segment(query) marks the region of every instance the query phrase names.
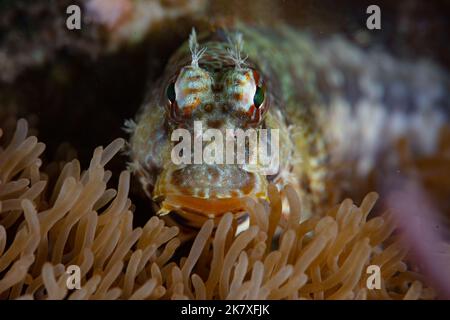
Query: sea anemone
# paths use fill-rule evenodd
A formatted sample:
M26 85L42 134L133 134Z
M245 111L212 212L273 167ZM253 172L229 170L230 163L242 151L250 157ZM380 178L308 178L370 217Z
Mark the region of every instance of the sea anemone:
M435 291L427 286L423 278L407 260L408 249L397 232L393 217L388 212L368 218L378 198L376 193L368 193L359 206L347 199L332 208L322 217L314 216L303 221L300 200L294 189L288 185L280 191L273 184L269 189L270 203L248 199L246 205L250 219L249 229L237 234L236 223L231 213L222 217L216 228L212 221L207 221L198 232L186 256L180 248L182 242L176 225L171 227L154 215L141 227L133 227L134 208L129 196L130 174L127 170L120 173L117 188L108 187L114 173L104 168L124 145L123 139L116 139L107 146L95 149L88 170L81 170L79 160L46 164L40 158L46 146L34 136L28 136L28 123L21 118L11 140L0 148L0 299L430 299L435 297ZM368 267L373 265L381 268L380 289L372 289L368 284ZM69 266L79 266L81 283L80 289L68 289ZM288 210L290 214L286 216L281 214L282 210ZM281 208L285 202L289 208Z

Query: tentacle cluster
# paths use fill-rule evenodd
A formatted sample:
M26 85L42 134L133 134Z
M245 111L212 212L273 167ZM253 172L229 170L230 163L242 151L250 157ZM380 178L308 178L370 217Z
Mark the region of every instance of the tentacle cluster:
M228 38L228 42L229 42L231 47L227 50L230 57L234 63L237 70L240 70L245 64L245 62L248 57L249 56L244 56L242 55L243 47L244 43L242 33L238 32L236 32L233 36Z
M198 67L198 63L206 51L207 49L206 47L200 48L199 43L198 45L197 35L195 29L196 28L193 28L190 35L189 40L189 47L191 52L192 60L191 65L194 67Z

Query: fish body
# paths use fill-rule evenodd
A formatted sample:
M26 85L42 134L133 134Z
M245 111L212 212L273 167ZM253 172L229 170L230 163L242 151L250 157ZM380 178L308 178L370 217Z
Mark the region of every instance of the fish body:
M130 122L132 169L139 175L145 192L157 204L159 214L175 213L185 225L200 226L205 219L219 219L225 212L233 212L239 220L244 215L246 197L267 199L267 186L271 183L281 186L288 183L294 186L301 196L303 213L306 217L318 211L327 200L327 182L332 177L331 164L338 162L353 161L362 175L372 169L381 150L390 147L395 139L404 134L420 134L420 126L428 127L427 137L418 138L417 149L431 151L439 128L446 119L448 76L429 63L401 63L383 52L366 52L341 38L319 39L286 26L269 29L240 25L232 29L218 29L202 33L197 37L194 31L188 41L176 51L169 61L163 75L154 85L135 122ZM251 169L243 163L206 163L195 158L189 150L184 149L181 157L192 161L188 163L174 163L174 151L178 142L172 135L178 128L190 133L193 141L199 124L203 130L215 129L227 136L227 130L276 129L278 134L278 147L279 165L275 173L263 174L257 164ZM217 150L217 140L202 140L200 146ZM251 152L249 143L244 143L246 155ZM415 128L409 125L415 118Z

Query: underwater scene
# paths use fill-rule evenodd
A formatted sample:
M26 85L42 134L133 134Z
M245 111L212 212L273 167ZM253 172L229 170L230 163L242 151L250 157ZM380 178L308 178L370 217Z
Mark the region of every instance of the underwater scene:
M450 300L450 90L449 1L419 1L203 0L0 0L0 300Z

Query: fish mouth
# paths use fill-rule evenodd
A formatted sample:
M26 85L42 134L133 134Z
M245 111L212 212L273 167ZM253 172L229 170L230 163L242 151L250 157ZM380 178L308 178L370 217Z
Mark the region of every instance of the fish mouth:
M162 172L158 178L153 195L153 200L161 205L158 214L162 215L174 212L182 216L187 219L206 218L213 219L221 217L224 213L239 213L245 211L245 200L249 197L267 199L267 181L265 177L257 173L247 172L237 165L208 165L204 164L196 165L195 164L181 166L171 165Z

